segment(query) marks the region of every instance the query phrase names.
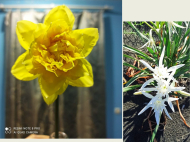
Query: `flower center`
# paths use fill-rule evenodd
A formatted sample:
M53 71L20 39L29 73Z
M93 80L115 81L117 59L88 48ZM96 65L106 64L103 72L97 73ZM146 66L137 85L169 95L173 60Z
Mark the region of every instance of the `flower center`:
M162 105L162 101L161 100L157 100L154 104L154 109L158 111Z
M166 85L162 85L161 88L160 92L162 93L166 93L168 89Z

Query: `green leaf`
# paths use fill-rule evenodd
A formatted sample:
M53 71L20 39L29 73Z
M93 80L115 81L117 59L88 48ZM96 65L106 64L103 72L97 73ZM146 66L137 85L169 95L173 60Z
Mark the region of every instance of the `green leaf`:
M174 74L174 78L177 78L181 75L190 70L190 63L186 63L188 64L184 64L186 65L176 71L175 76Z
M137 33L144 42L144 40L145 38L147 42L148 40L148 38L144 35L134 26L132 22L127 22Z
M190 29L188 29L185 34L181 39L179 45L184 41L187 36L189 36L190 30Z
M142 84L137 84L139 85L133 85L126 87L123 88L123 92L128 92L126 91L134 90L134 89L142 86Z
M139 61L140 60L135 59L135 58L125 54L122 55L127 58L128 58Z
M149 47L147 47L148 51L152 54L155 60L157 65L158 65L158 57L153 50Z
M137 79L140 77L149 76L153 74L143 74L143 71L141 71L141 72L130 79L127 83L126 85L125 83L125 87L129 86L130 85Z
M181 58L177 60L180 61L182 63L186 61L189 61L190 57L190 55L185 55L187 56L184 56Z
M150 57L146 54L142 52L137 49L131 47L127 45L123 45L124 47L125 48L129 50L142 56L147 60L152 62L156 61L154 59Z
M124 62L123 65L126 66L134 68L134 69L144 71L140 69L126 62Z
M174 55L175 47L175 41L174 41L171 46L171 52L170 57L172 60L172 66L174 64L176 59Z

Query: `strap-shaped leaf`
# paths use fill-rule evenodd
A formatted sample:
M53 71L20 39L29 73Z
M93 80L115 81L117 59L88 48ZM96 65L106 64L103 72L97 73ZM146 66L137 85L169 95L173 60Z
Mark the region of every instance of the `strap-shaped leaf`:
M150 57L146 54L142 52L137 49L131 47L127 45L123 45L123 47L129 50L142 56L147 60L152 62L156 62L155 61L154 59Z
M123 65L134 68L134 69L139 70L143 72L147 72L146 73L148 72L145 70L140 69L126 62L124 62Z
M135 58L125 54L122 55L127 58L128 58L139 61L140 60L135 59Z
M126 87L132 84L135 80L139 78L139 77L150 76L152 74L143 74L143 71L141 71L141 72L130 79L125 86Z
M128 92L126 91L134 90L134 89L142 86L142 84L136 84L138 85L133 85L126 87L123 88L123 92Z
M137 33L144 42L144 38L147 42L149 40L146 36L141 33L133 24L132 22L127 22Z

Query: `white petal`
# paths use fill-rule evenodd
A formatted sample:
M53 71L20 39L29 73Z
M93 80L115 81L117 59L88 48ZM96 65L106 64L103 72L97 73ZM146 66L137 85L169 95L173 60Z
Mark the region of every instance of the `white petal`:
M149 34L151 40L152 37L152 30L151 28Z
M139 48L142 48L146 46L149 42L149 41L146 43L141 47Z
M172 102L173 101L180 99L178 98L168 97L167 100L168 103L173 112L175 112L174 109Z
M173 91L180 91L186 88L184 87L170 87L170 90Z
M143 91L156 91L158 89L156 88L143 88L142 92Z
M173 66L168 69L168 72L176 70L184 66L186 64L181 64L179 65Z
M155 80L156 79L152 78L148 80L141 86L142 87L138 90L143 90L145 86L146 86Z
M139 115L143 113L145 111L150 107L150 104L146 105L138 114Z
M155 97L150 94L144 91L141 93L148 98L153 99L151 98Z
M159 67L163 66L162 65L165 52L165 45L162 50L162 51L159 61Z
M173 25L180 28L187 28L182 26L181 26L177 24L174 22L172 22Z
M173 75L174 75L176 70L173 70L171 74L169 76L167 80L167 84L169 84L173 77Z
M172 120L172 119L169 114L166 108L164 106L164 110L167 116Z
M155 111L155 120L156 118L157 125L159 125L160 119L160 112Z
M146 62L142 60L138 60L142 63L148 68L152 71L154 72L154 69Z

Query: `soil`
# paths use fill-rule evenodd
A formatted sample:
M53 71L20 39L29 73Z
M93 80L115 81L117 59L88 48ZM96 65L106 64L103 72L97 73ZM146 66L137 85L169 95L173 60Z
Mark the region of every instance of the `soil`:
M150 109L146 110L145 112L140 115L138 115L138 114L150 100L151 99L149 99L142 95L133 95L133 93L137 90L132 90L134 91L130 91L123 93L123 130L124 130L123 134L123 138L125 142L149 142L151 137L151 134L148 122L146 119L148 115L149 115ZM187 127L183 122L179 114L176 104L176 102L173 102L175 113L167 106L167 109L172 119L171 121L166 115L166 124L164 128L162 125L158 131L156 137L157 142L190 142L190 128ZM123 37L123 42L124 46L126 44L133 47L138 48L142 46L146 42L144 42L137 36L133 34L125 34L126 31L130 32L133 31L130 27L129 25L125 24L123 26L124 32L125 30ZM190 124L190 99L189 97L185 97L179 99L180 108L183 115L186 120L187 124ZM183 91L190 92L190 79L188 78L186 79L179 79L179 86L183 86L187 88ZM127 70L127 66L123 66L123 75L126 80L130 80L129 79L125 74ZM134 53L131 52L124 49L123 54L127 54L134 57ZM134 61L124 57L123 60L128 63L133 64ZM146 27L137 27L141 30L148 30L148 28ZM151 118L154 122L154 114L152 114ZM164 116L162 116L162 121L164 121ZM154 37L156 41L156 38L153 33L153 37ZM144 47L143 51L146 52L146 50ZM140 67L144 67L142 64ZM140 29L143 28L145 29Z

